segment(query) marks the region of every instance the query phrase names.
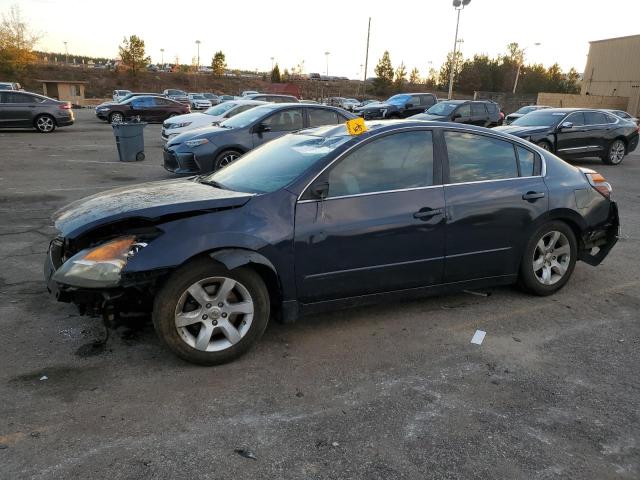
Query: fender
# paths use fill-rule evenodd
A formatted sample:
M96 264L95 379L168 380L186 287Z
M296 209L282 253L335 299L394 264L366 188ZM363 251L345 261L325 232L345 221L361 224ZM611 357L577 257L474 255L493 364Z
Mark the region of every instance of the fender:
M209 256L213 259L223 264L227 269L231 270L244 265L251 263L261 264L267 267L277 276L277 272L271 261L264 256L255 251L237 248L228 248L209 252Z

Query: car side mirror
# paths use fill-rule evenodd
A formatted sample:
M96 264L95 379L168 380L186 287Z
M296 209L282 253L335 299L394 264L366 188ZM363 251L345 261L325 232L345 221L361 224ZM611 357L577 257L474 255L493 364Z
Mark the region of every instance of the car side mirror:
M329 183L326 181L321 181L314 184L310 187L310 192L314 198L322 199L326 198L329 192Z
M271 127L263 123L261 123L257 125L255 130L257 134L258 133L269 132L271 131Z
M562 122L559 127L559 130L569 129L573 128L573 123L568 121L564 122Z

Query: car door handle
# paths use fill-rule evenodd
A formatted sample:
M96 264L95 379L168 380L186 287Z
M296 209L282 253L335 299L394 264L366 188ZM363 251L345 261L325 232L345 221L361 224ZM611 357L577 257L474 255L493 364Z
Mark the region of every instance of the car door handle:
M545 193L543 192L536 192L530 191L523 195L521 199L529 201L540 199L545 197Z
M427 220L435 216L444 214L443 213L443 209L442 208L432 209L428 208L424 208L419 211L414 213L413 216L414 218L422 220Z

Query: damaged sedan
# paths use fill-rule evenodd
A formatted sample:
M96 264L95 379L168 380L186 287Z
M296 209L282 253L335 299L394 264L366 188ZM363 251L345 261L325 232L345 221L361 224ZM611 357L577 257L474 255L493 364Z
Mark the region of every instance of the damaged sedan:
M49 290L59 301L75 303L83 313L102 316L107 323L116 323L119 316L137 312L151 313L155 331L172 352L188 361L209 366L229 361L246 352L262 335L270 318L289 323L306 313L415 296L517 283L530 294L551 295L567 283L578 260L598 266L617 242L619 219L610 184L598 172L573 167L549 152L516 137L473 126L437 122L391 121L369 123L364 134L350 136L343 124L294 132L262 145L214 174L115 189L76 202L57 212L54 221L59 234L51 243L45 263L45 279Z

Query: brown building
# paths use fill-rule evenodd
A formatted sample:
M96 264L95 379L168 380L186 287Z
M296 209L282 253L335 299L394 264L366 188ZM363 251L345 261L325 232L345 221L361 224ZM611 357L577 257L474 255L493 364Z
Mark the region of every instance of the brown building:
M43 95L63 101L67 101L77 105L83 105L85 98L85 85L89 82L85 81L68 80L70 81L60 80L36 80L42 83L43 87Z
M586 95L617 96L628 98L627 111L636 117L640 112L640 35L633 35L590 42L590 47L586 66L584 72L581 94Z

